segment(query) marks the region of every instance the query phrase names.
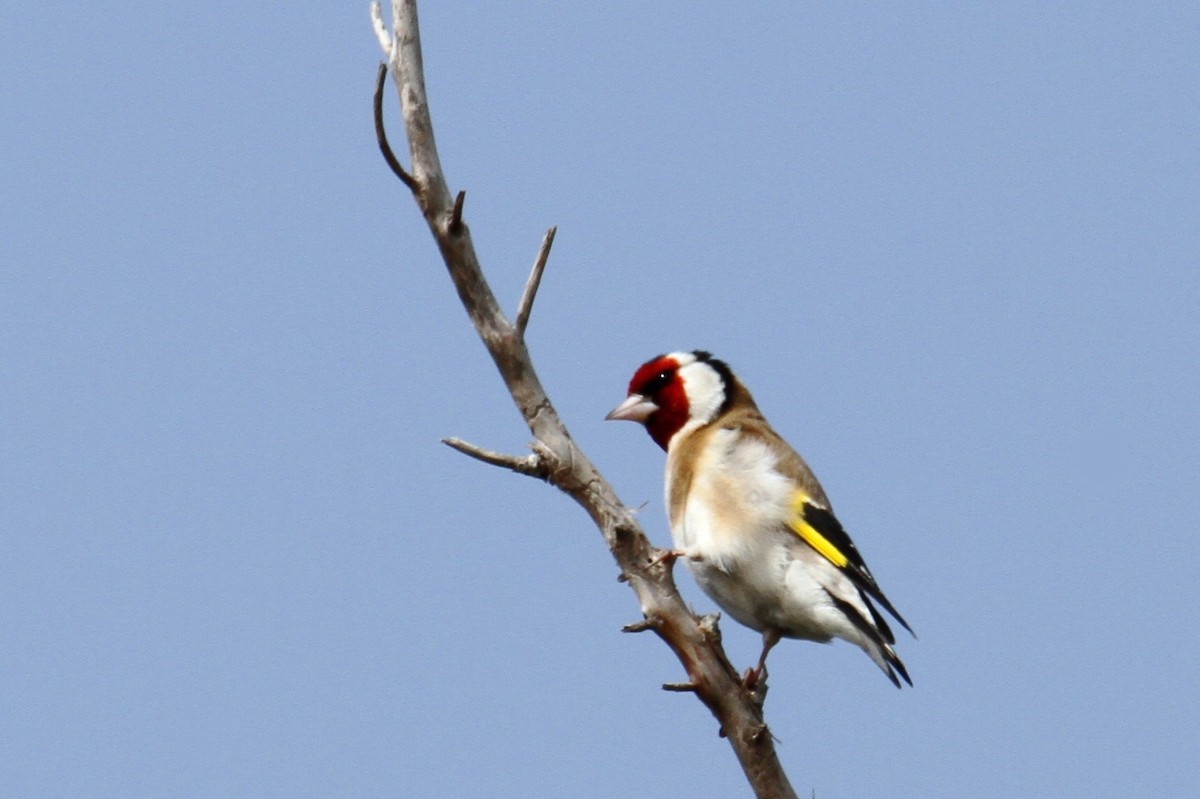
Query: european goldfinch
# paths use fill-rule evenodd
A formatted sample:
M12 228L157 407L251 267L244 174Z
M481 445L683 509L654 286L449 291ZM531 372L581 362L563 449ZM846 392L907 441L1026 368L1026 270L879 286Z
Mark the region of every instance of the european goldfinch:
M745 684L750 687L765 676L767 655L782 637L828 642L835 636L861 647L897 687L911 680L893 645L896 638L873 603L878 603L909 631L913 632L880 589L853 542L838 521L819 482L799 454L770 427L748 391L725 363L702 351L669 353L647 361L633 375L626 398L606 419L638 421L667 453L665 491L675 556L684 558L701 588L735 620L763 634L763 650L757 666L746 673Z

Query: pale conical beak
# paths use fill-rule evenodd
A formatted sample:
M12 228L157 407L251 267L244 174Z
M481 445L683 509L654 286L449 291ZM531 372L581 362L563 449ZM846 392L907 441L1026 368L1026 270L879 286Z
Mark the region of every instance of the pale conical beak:
M631 394L605 417L605 420L627 420L642 423L659 408L654 402L639 394Z

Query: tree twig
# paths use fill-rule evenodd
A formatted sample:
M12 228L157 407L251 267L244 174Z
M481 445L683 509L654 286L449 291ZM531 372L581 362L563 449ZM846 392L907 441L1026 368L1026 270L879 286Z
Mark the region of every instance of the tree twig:
M397 177L412 191L416 193L418 188L414 180L403 167L395 155L388 141L384 125L383 108L383 93L388 67L386 62L381 62L377 71L376 84L373 100L374 122L377 142L385 161Z
M689 682L687 683L666 683L662 685L662 690L670 692L684 693L685 692L698 692L698 686L694 683Z
M546 239L518 309L519 325L509 324L483 274L470 234L446 182L436 148L425 88L415 0L392 0L393 32L388 36L378 1L371 8L377 36L390 64L399 93L409 147L414 196L428 224L461 301L534 438L535 457L546 473L537 475L572 497L591 517L616 560L622 576L635 593L645 619L654 619L650 628L674 651L688 678L671 689L693 691L716 717L757 797L776 799L796 799L763 721L762 704L742 688L740 677L724 654L713 618L698 619L687 607L676 588L670 565L662 560L637 523L633 512L620 501L612 487L574 442L541 385L522 335L550 246ZM518 471L525 461L460 442L449 445L478 459Z
M501 453L482 448L458 438L451 437L442 439L442 443L481 462L509 469L518 473L543 479L547 478L547 472L540 457L536 454L525 456L518 456Z
M393 36L388 30L383 18L380 0L373 0L370 6L370 10L373 28L381 47L385 55L387 63L391 63L395 44Z
M556 234L557 226L552 226L547 231L543 239L536 259L519 302L514 324L518 336L524 337L534 302Z

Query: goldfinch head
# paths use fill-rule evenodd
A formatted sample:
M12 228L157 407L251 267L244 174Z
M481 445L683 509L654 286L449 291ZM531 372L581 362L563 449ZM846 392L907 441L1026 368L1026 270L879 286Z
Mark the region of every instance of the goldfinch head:
M708 423L728 409L738 385L728 365L703 351L669 353L653 358L638 368L630 382L627 398L609 413L606 419L635 421L643 424L655 442L665 450L678 432L688 425L695 427Z

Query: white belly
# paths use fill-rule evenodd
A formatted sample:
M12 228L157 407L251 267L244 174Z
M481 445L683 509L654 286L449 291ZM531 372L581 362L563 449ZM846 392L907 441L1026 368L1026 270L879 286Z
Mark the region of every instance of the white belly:
M755 441L739 441L735 431L720 430L702 455L682 510L673 521L672 534L676 547L688 553L687 562L700 587L726 612L745 626L761 631L769 627L784 630L787 635L826 640L815 621L804 618L803 605L820 600L818 584L804 585L803 574L792 574L798 557L803 558L802 545L786 528L787 519L792 510L793 484L775 469L776 461L769 449Z

